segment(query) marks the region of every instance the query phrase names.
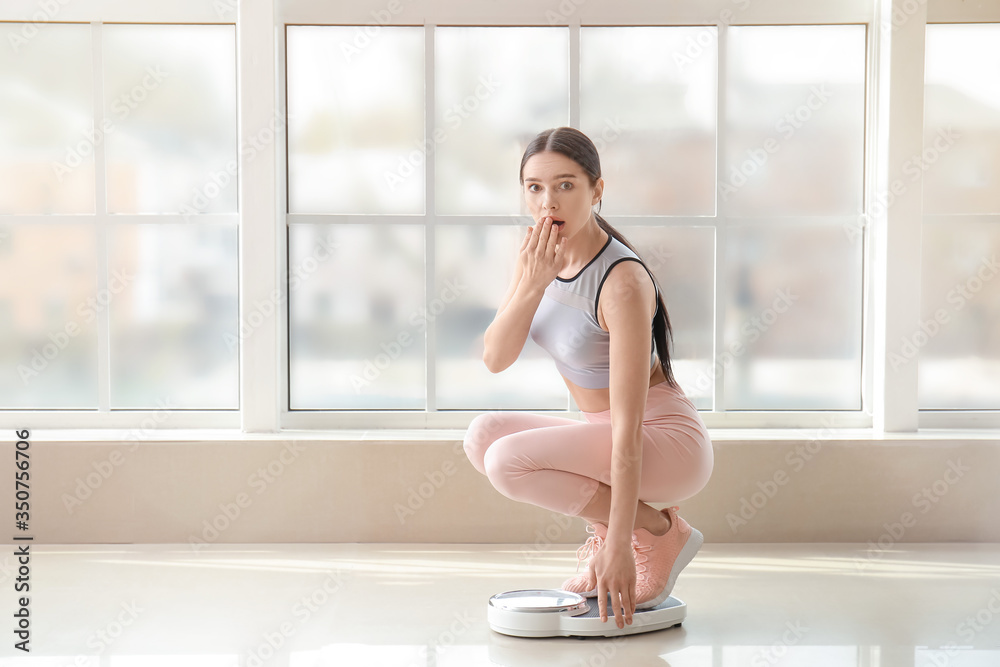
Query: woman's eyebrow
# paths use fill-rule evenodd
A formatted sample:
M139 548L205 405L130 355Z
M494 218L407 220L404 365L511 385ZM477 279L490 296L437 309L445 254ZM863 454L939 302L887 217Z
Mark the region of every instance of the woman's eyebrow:
M564 178L577 178L577 176L573 174L561 174L554 177L553 180ZM525 179L525 181L540 181L541 179L530 177Z

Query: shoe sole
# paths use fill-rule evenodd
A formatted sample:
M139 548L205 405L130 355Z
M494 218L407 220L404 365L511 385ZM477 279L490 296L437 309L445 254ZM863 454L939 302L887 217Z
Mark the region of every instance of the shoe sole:
M689 564L703 544L704 539L702 533L695 528L691 528L691 534L678 555L677 559L673 565L666 586L661 594L649 601L636 605L636 609L648 609L657 606L662 603L670 596L676 580L681 570Z

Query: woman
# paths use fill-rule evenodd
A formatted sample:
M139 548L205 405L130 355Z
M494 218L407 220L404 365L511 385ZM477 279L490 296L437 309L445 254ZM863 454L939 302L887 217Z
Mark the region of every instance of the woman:
M586 572L567 580L561 588L598 598L601 621L607 621L607 594L619 629L632 622L633 610L655 607L669 596L677 575L702 544L702 534L677 515L677 506L657 511L646 502L674 503L692 497L706 485L714 464L712 445L698 412L674 380L669 357L670 322L656 281L628 242L591 207L601 201L604 186L596 147L585 134L569 126L543 131L532 140L522 157L520 179L526 203L535 222L522 241L514 276L495 318L484 335L484 362L493 374L503 371L518 358L528 335L549 352L587 422L523 412L494 412L478 416L470 425L463 444L472 463L506 497L587 519L591 536L578 552L579 560L590 556Z

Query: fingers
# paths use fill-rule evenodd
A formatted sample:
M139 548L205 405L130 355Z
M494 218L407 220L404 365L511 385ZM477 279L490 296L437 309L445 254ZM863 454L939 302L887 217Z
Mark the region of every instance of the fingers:
M551 217L547 216L538 221L540 226L539 235L539 245L543 247L547 246L550 235L551 223Z
M628 597L628 603L627 612L625 615L625 622L628 624L632 624L635 610L636 600L636 590L634 585L630 589L630 593Z
M624 608L628 595L623 591L615 591L612 596L612 600L615 610L615 619L617 627L620 629L624 627Z
M533 226L529 229L529 237L526 243L527 249L531 252L535 250L539 245L544 248L547 238L543 241L542 234L545 229L544 218L542 218Z
M616 625L619 629L624 628L626 622L631 625L634 608L634 596L630 596L621 592L614 586L609 587L603 582L598 580L598 597L599 615L602 622L607 622L608 618L607 597L611 597L611 612L614 616ZM630 607L626 615L626 607Z
M602 580L598 577L598 597L599 615L602 622L607 622L607 603L608 589Z
M561 239L559 235L559 228L552 223L550 217L548 225L550 230L548 241L548 251L555 253Z

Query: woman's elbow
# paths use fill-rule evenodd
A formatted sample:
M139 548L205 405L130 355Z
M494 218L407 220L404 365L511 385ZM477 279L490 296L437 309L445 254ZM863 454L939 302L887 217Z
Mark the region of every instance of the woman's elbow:
M493 374L499 373L506 369L509 365L502 365L490 355L484 354L483 359L484 364L489 371Z

